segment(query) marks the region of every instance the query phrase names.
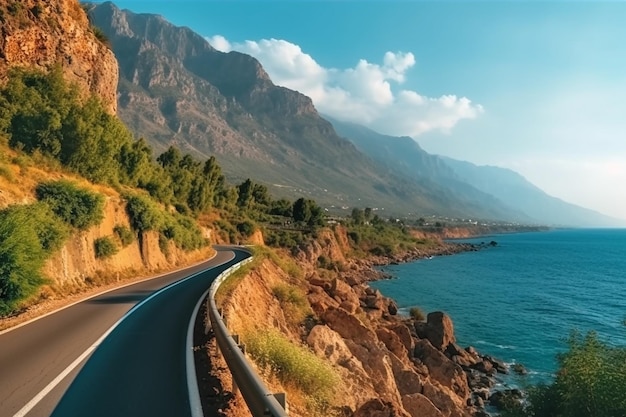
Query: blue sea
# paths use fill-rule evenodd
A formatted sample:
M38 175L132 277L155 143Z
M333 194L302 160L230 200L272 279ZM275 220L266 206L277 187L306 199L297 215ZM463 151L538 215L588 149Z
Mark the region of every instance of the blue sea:
M626 327L622 323L626 317L626 230L593 230L579 229L486 236L462 241L475 243L497 241L497 246L450 256L435 257L406 264L386 266L382 270L393 275L393 279L370 283L385 295L394 298L405 315L412 306L420 307L425 313L440 310L450 315L454 323L458 343L464 346L472 345L482 353L492 355L510 363L521 363L531 372L525 379L508 377L503 384L523 386L529 383L550 382L558 366L556 355L566 350L566 339L572 330L596 331L602 340L615 345L626 346Z

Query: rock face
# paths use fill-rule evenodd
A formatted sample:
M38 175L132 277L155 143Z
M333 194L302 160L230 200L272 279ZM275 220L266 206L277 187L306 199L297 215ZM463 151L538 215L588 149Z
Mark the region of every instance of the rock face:
M57 65L61 66L67 80L77 85L84 95L95 94L101 98L106 109L112 114L116 113L117 105L116 91L118 80L118 66L113 52L101 41L97 39L85 13L77 0L1 0L0 5L0 12L3 16L0 20L0 80L6 79L9 69L13 67L33 68L47 71Z

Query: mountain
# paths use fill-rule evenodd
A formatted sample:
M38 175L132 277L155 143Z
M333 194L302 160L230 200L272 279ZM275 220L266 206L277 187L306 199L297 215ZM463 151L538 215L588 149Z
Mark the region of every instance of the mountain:
M511 213L517 212L520 221L562 226L591 227L602 227L624 225L621 221L591 210L571 204L549 195L512 170L488 166L477 166L473 164L427 153L411 137L396 137L383 135L357 124L338 121L327 116L338 133L352 141L362 151L397 174L404 174L420 181L431 181L465 199L479 205L478 200L501 209L509 208Z
M310 98L292 90L274 85L258 61L252 57L237 52L223 53L214 49L204 38L187 28L174 26L157 15L131 13L108 2L92 6L90 13L93 22L106 34L119 62L120 80L118 87L118 115L137 135L145 137L159 153L172 144L201 158L215 155L231 182L239 182L249 177L268 185L275 195L292 198L307 194L326 206L349 206L385 208L389 214L413 213L496 219L511 219L510 208L460 197L454 190L441 188L436 183L425 181L420 182L387 169L360 151L348 140L339 136L330 123L318 114Z
M511 170L492 166L477 166L468 162L460 161L445 157L440 158L458 175L466 181L481 190L494 196L510 205L518 208L532 217L544 223L553 225L587 227L607 227L624 226L624 221L607 216L595 211L578 206L549 195L531 183L519 174Z
M520 222L532 222L536 221L514 206L507 204L493 195L472 185L471 182L464 181L442 158L428 153L422 149L416 141L409 137L396 137L381 134L358 124L339 121L329 116L325 116L333 125L337 133L351 141L363 152L395 175L407 177L426 188L438 193L455 198L465 208L467 213L477 210L482 207L488 207L493 216L505 214L503 218Z

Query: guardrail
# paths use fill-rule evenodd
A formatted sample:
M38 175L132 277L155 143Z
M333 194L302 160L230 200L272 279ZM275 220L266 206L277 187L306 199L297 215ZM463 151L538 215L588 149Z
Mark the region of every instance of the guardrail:
M214 297L219 287L228 276L245 264L250 262L253 258L251 257L230 267L217 277L209 289L209 316L218 346L223 355L233 377L234 382L239 390L254 417L287 417L288 415L284 407L265 385L248 362L236 339L229 333L224 320L217 308Z

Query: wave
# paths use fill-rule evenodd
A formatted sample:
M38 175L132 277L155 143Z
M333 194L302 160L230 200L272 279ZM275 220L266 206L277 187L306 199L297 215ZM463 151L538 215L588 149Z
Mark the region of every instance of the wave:
M495 347L505 350L513 350L517 349L517 347L512 345L506 345L498 344L482 340L479 340L474 343L477 345L483 345Z

